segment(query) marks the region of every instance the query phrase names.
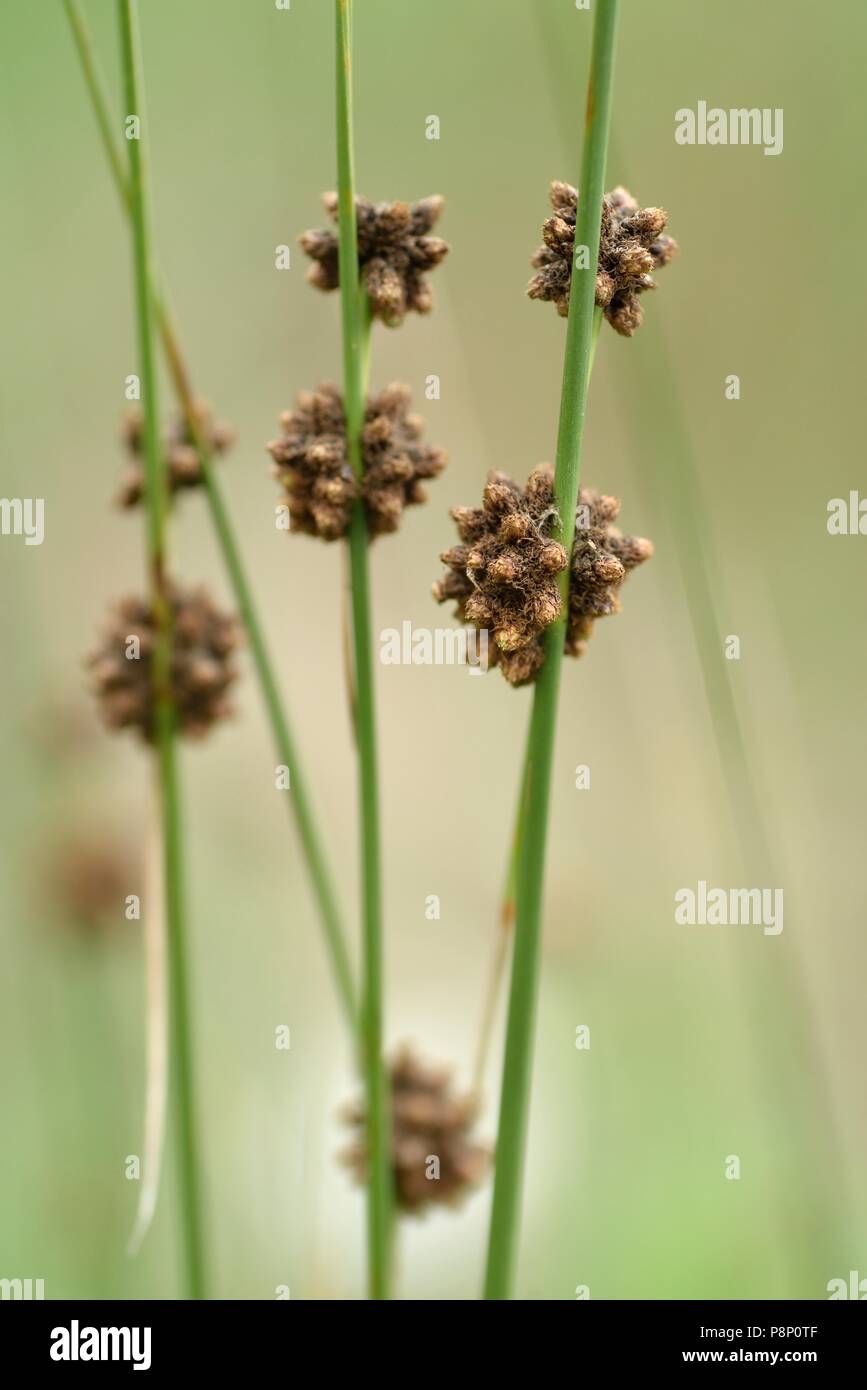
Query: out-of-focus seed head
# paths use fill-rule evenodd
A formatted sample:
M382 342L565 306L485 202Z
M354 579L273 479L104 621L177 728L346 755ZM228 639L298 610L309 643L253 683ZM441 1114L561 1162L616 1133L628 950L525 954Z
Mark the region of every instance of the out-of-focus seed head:
M203 480L199 457L185 416L179 415L172 419L163 439L163 449L170 494L200 486ZM130 458L116 500L119 506L130 508L140 504L145 492L145 464L143 456L143 416L140 407L134 407L127 415L123 428L123 440ZM211 455L218 456L225 452L235 440L235 432L230 426L215 421L209 405L200 400L196 405L198 427Z
M169 692L174 705L179 732L191 738L201 738L214 724L233 713L226 693L238 675L233 660L242 637L238 620L217 610L204 588L184 590L172 585L169 590L172 627ZM105 723L111 729L134 728L146 742L155 741L157 699L154 686L154 654L157 643L157 628L151 602L134 598L123 598L111 608L101 641L88 658L92 686Z
M490 1150L473 1139L471 1133L478 1109L474 1097L454 1095L449 1070L431 1067L419 1060L408 1046L400 1049L390 1068L392 1143L391 1152L396 1204L402 1213L418 1215L437 1204L452 1207L459 1205L484 1178L490 1167ZM367 1150L364 1104L351 1104L343 1114L357 1135L341 1157L361 1184L367 1179Z

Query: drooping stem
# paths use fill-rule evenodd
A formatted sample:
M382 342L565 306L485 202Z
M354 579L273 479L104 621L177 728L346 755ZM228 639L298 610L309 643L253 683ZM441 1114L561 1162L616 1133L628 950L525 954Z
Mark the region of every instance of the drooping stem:
M381 851L368 554L369 540L363 503L356 500L351 518L349 539L356 738L359 767L359 806L361 841L363 973L361 1016L361 1049L366 1095L368 1186L368 1251L369 1293L372 1300L389 1298L392 1190L388 1085L383 1056L383 955L381 909ZM364 419L370 316L367 299L359 284L355 197L352 99L352 0L336 0L336 63L339 259L343 341L344 393L348 459L356 477L362 479L361 431Z
M544 634L545 659L536 684L527 749L527 783L518 878L517 910L485 1290L486 1299L503 1300L512 1296L518 1241L540 951L542 902L552 762L568 600L569 566L561 575L561 615ZM574 534L581 451L594 328L595 284L613 83L614 48L618 0L597 0L585 123L585 131L556 458L555 491L560 523L555 533L570 556ZM580 267L582 247L587 249L587 270Z
M166 561L166 524L168 512L168 484L160 448L158 399L153 342L148 198L143 147L146 132L135 0L119 0L118 6L126 115L138 118L139 130L129 130L129 182L139 367L143 413L143 447L150 592L157 635L152 660L156 722L156 740L161 800L165 909L169 964L169 1017L171 1078L181 1191L186 1283L189 1296L196 1300L205 1296L201 1191L194 1111L194 1090L185 933L182 834L176 752L176 718L170 683L172 624Z
M253 595L247 578L208 442L203 434L192 383L169 306L152 279L152 301L169 374L204 480L213 526L245 629L279 761L290 769L291 794L287 800L297 828L320 917L337 990L350 1030L355 1034L357 1011L353 973L331 874L314 815L308 785L291 724L278 684ZM123 156L89 35L77 0L63 0L116 190L126 211L130 212L130 191Z

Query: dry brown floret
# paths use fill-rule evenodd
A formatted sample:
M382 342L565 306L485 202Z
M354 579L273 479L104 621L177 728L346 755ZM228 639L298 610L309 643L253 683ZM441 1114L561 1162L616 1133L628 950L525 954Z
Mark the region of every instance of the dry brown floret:
M482 509L456 508L452 512L462 542L440 556L450 572L432 588L438 602L456 599L456 617L490 633L489 664L498 664L505 678L515 686L535 681L544 660L543 633L563 610L558 577L568 563L564 546L551 534L559 526L554 491L554 474L549 464L535 468L524 489L500 472L489 474ZM618 591L628 571L652 555L652 543L641 538L625 537L612 525L619 511L620 501L588 489L580 489L571 559L565 650L576 657L583 653L595 619L620 610Z
M422 442L423 420L410 412L410 388L396 382L368 399L361 441L364 476L360 485L348 459L343 395L333 383L322 383L315 392L299 393L295 410L281 415L282 435L267 447L274 461L273 473L284 486L291 530L317 536L327 541L343 538L348 532L353 502L359 495L363 497L370 537L397 530L406 507L426 501L425 481L439 475L445 464L445 452Z
M666 265L678 251L677 243L665 233L667 214L660 208L641 208L626 188L618 187L603 198L595 299L611 326L623 336L632 336L643 320L640 294L657 287L651 273ZM554 302L561 316L567 317L572 279L578 192L571 185L554 180L549 190L553 213L542 225L544 243L531 259L538 272L529 281L527 292L530 297Z
M433 305L432 292L424 276L444 259L450 248L442 238L428 234L439 218L444 204L442 196L432 196L415 203L373 203L362 197L356 197L357 236L360 279L369 299L373 315L389 326L399 326L408 311L428 313ZM327 228L304 232L299 239L301 246L314 263L308 274L309 282L326 292L339 287L339 239L336 231ZM323 194L323 204L332 223L338 223L338 198L335 192Z

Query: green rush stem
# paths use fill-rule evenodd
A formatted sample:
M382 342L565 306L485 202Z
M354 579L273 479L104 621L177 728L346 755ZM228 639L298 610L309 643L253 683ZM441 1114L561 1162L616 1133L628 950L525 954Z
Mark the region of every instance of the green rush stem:
M716 594L720 590L710 517L678 384L677 365L665 331L655 314L642 327L641 342L623 356L632 379L623 389L628 418L642 452L653 451L652 487L662 498L684 583L688 612L720 766L725 780L731 826L744 870L781 882L752 770L728 662L721 659L723 633ZM767 1128L776 1129L776 1115L781 1109L781 1088L787 1083L799 1113L797 1131L788 1142L790 1152L811 1151L815 1180L811 1212L793 1229L777 1191L767 1198L777 1209L781 1243L790 1248L811 1232L815 1244L788 1263L801 1280L815 1264L815 1249L823 1248L823 1259L837 1259L851 1229L853 1193L841 1159L844 1141L830 1098L831 1088L807 981L796 954L781 953L773 971L757 969L737 951L742 1006L752 1033L756 1099ZM548 13L535 11L551 71L551 89L559 94L564 89L560 64L562 45ZM771 997L786 1011L787 1028L768 1031L766 1024ZM649 434L642 424L654 410L666 423L665 433ZM565 149L570 135L562 101L555 102ZM609 156L619 166L626 166L613 136ZM833 1254L825 1248L829 1238L837 1243ZM645 470L638 471L639 482L647 486ZM797 1049L799 1062L792 1062L791 1047ZM838 1210L830 1210L832 1196Z
M157 384L153 346L148 202L143 152L145 127L138 28L134 0L118 0L118 8L126 114L140 117L139 138L129 139L129 197L132 231L138 348L143 410L143 452L145 461L148 556L151 594L157 635L153 657L154 696L156 712L157 760L161 800L165 904L169 962L170 1056L180 1177L187 1293L193 1300L205 1297L200 1178L195 1128L192 1049L184 926L183 864L176 744L176 715L170 688L172 618L165 559L168 486L160 448Z
M363 502L355 501L349 535L353 657L355 682L355 728L359 762L359 799L362 875L363 984L361 1018L361 1054L366 1091L368 1174L368 1262L370 1299L389 1299L393 1192L390 1155L390 1125L388 1088L383 1056L383 956L381 914L381 851L368 557L369 541ZM355 199L352 98L352 0L336 0L336 80L339 246L346 429L349 461L357 478L362 478L361 433L364 418L370 318L367 299L359 284Z
M491 1301L509 1299L513 1292L518 1242L540 952L541 921L552 762L567 612L570 566L560 575L561 615L545 632L545 660L536 683L527 747L526 788L518 878L517 913L500 1106L494 1186L484 1296ZM615 36L619 0L597 0L594 24L570 302L567 329L555 473L555 492L560 522L554 533L571 557L579 479L580 460L594 330L595 286L607 146L611 115ZM588 248L587 270L579 268L581 247Z
M155 316L169 373L198 459L205 485L213 526L245 629L279 760L290 769L291 793L287 804L295 821L324 932L327 951L340 1000L353 1037L357 1026L357 1007L353 974L332 878L316 822L306 778L250 588L213 461L213 454L202 432L194 392L170 308L151 279L151 290ZM77 0L64 1L95 116L118 195L128 216L131 211L130 190L103 83L94 58L92 43Z
M518 867L520 859L522 813L526 791L527 775L526 771L527 753L525 748L524 763L515 814L507 868L501 900L497 933L483 1009L474 1070L474 1092L480 1101L482 1093L484 1077L500 993L505 976L505 968L515 916L518 878ZM597 309L594 313L593 332L590 359L590 375L594 362L603 312Z

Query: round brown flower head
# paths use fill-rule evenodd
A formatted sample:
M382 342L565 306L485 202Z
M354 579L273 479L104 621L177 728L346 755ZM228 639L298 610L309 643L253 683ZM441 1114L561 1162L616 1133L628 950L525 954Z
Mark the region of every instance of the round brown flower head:
M198 455L193 443L185 416L179 414L171 422L164 437L163 448L171 495L180 490L199 486L203 481ZM131 460L124 474L116 500L119 506L129 508L138 504L144 495L146 485L143 452L143 414L137 407L129 412L123 427L123 439ZM211 410L207 403L200 401L195 406L201 432L212 453L218 455L226 451L235 440L235 432L231 427L213 420Z
M396 1201L401 1212L417 1214L436 1203L454 1207L484 1178L490 1163L489 1149L472 1140L470 1132L477 1115L474 1097L453 1095L450 1071L422 1064L409 1047L402 1047L390 1067L392 1138L392 1159ZM357 1137L341 1157L362 1184L366 1179L367 1159L364 1105L354 1103L345 1111L345 1118L357 1132ZM433 1175L432 1159L438 1159L438 1177Z
M292 531L313 535L330 542L347 535L354 499L363 496L370 537L397 530L405 507L426 501L425 480L438 476L445 464L445 452L421 442L424 421L410 412L410 388L397 382L367 400L361 443L364 474L359 484L348 460L343 395L333 383L322 383L315 392L299 393L295 410L281 415L282 436L267 447L274 460L273 473L284 486Z
M642 208L625 188L619 187L605 195L603 200L595 301L613 328L623 336L632 336L644 317L638 297L645 291L656 288L651 272L667 264L678 251L677 243L665 233L667 214L660 208ZM554 180L549 190L553 213L543 224L544 245L537 250L531 261L537 271L528 284L527 293L532 298L556 302L559 315L567 317L571 286L578 193L571 185Z
M427 314L433 306L433 295L423 274L439 265L450 248L443 239L428 234L440 216L444 203L441 196L432 196L415 203L373 203L362 197L356 197L357 235L360 277L369 298L373 314L388 326L398 326L409 310ZM308 280L319 289L330 292L339 286L338 235L329 228L304 232L299 239L301 246L314 262L308 273ZM331 222L338 223L338 195L331 191L323 195L322 201Z
M455 616L491 633L494 642L488 658L513 686L534 682L544 661L543 632L560 615L562 603L557 576L566 566L566 549L550 535L557 522L553 469L545 463L534 470L524 488L498 472L489 475L482 509L456 508L452 512L462 543L441 555L450 572L432 588L437 601L457 600ZM623 537L612 524L620 509L619 500L582 488L579 494L571 562L565 651L573 656L582 656L595 619L620 610L617 591L629 570L653 554L652 543L641 538Z
M489 653L489 662L500 666L507 680L518 686L534 679L542 662L542 649L537 639L560 614L562 603L557 577L567 564L566 549L550 534L557 520L550 469L543 465L533 471L524 489L504 474L492 471L488 476L480 509L457 507L451 512L462 543L440 555L450 572L432 590L438 602L457 599L456 617L490 633L494 643Z
M116 839L107 827L69 834L53 846L40 866L40 877L47 898L66 920L85 931L121 924L125 921L123 914L125 897L138 887L139 873L128 845Z
M170 684L180 732L195 739L204 735L214 723L232 713L226 692L238 675L232 660L242 637L238 620L217 610L204 589L182 590L174 586L170 594L173 621ZM112 729L135 728L147 742L155 738L155 706L152 666L157 633L150 602L127 597L117 602L110 612L101 642L88 659L94 691L100 704L104 722ZM138 656L130 654L136 649L129 639L138 638Z

